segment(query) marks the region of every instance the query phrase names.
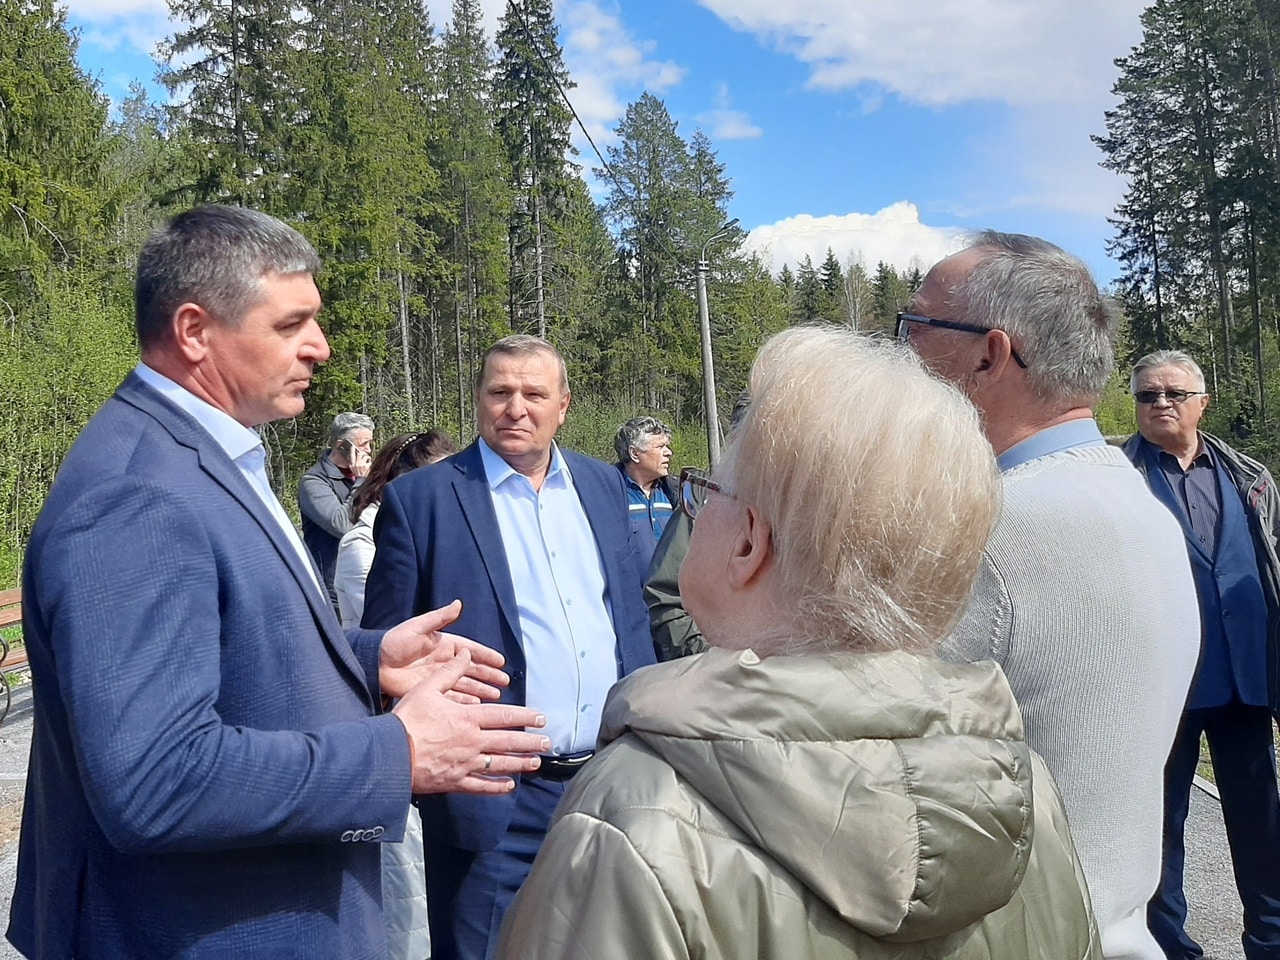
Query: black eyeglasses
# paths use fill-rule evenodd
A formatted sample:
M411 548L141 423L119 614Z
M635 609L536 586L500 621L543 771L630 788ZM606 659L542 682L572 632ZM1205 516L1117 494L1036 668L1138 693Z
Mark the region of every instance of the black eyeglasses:
M715 492L732 499L735 495L724 486L710 479L705 472L697 468L686 467L681 470L679 477L682 508L690 520L694 520L697 514L706 501L708 492Z
M896 319L895 337L905 342L908 338L908 324L913 323L964 332L983 334L991 332L994 328L926 317L907 313L897 313ZM1026 369L1028 365L1011 345L1010 352L1014 360L1021 368Z
M1207 395L1207 391L1193 391L1177 389L1169 390L1146 390L1136 391L1133 395L1138 404L1153 404L1162 397L1166 398L1170 403L1175 405L1183 403L1192 396Z

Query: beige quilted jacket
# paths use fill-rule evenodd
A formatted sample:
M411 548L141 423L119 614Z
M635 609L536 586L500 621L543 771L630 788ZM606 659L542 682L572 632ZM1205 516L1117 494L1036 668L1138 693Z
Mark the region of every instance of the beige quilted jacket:
M608 745L577 778L560 808L530 877L507 917L498 954L503 958L697 958L803 960L810 958L945 958L1017 960L1102 958L1085 888L1055 785L1040 759L1022 741L1022 723L1006 682L995 664L948 664L903 653L772 657L714 649L705 654L644 669L617 684L607 704L601 738Z

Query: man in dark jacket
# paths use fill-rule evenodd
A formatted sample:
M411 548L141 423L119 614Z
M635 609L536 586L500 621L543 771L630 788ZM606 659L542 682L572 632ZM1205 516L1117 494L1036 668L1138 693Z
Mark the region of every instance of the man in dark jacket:
M1130 378L1140 432L1124 444L1125 452L1184 528L1201 610L1202 644L1198 668L1166 769L1163 875L1148 912L1149 926L1169 959L1199 958L1203 951L1184 931L1187 907L1183 890L1184 828L1202 732L1208 740L1239 892L1244 910L1244 950L1247 960L1280 957L1280 814L1271 716L1277 705L1277 627L1280 622L1280 570L1275 549L1280 511L1274 480L1266 468L1197 428L1209 400L1202 371L1188 354L1166 349L1139 359Z

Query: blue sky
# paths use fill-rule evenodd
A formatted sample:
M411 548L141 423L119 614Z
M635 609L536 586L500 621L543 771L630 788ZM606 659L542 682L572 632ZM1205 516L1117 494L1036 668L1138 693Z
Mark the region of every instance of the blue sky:
M808 255L820 262L829 245L843 262L860 257L870 270L881 258L905 270L915 261L925 268L962 244L963 232L988 227L1040 235L1082 256L1104 284L1118 272L1104 251L1112 230L1107 221L1125 185L1101 169L1089 134L1100 134L1117 72L1112 62L1141 40L1139 0L808 0L555 0L565 59L576 88L569 95L602 151L626 106L646 90L663 99L686 139L700 126L711 137L736 191L730 209L775 268ZM164 0L68 0L69 21L81 31L80 63L118 101L133 78L153 82L155 43L170 32ZM448 21L449 0L427 0L437 30ZM506 0L482 0L491 36ZM596 164L579 133L580 163Z

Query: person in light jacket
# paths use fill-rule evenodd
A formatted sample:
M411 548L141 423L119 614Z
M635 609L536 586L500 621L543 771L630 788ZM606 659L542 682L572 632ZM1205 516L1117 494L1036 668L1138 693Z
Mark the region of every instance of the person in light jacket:
M384 487L393 479L416 468L429 465L457 450L452 438L445 432L434 428L424 433L402 433L385 444L374 458L365 482L357 489L351 503L353 525L340 541L336 560L335 585L341 620L345 627L358 627L363 612L365 583L374 555L373 525ZM382 901L390 960L424 960L431 956L421 818L417 807L410 807L402 842L382 844Z
M709 476L684 472L681 498L695 524L680 593L710 650L641 670L616 684L605 707L600 749L563 799L534 867L505 920L498 953L501 958L826 958L1080 959L1102 957L1087 891L1058 792L1044 763L1024 742L1020 716L1007 682L995 663L943 663L933 653L961 612L999 508L999 475L975 411L954 388L933 378L905 348L835 328L785 330L762 347L750 377L751 404L721 463Z
M434 428L424 433L407 433L398 435L383 446L374 459L367 479L355 493L350 507L352 527L341 539L336 560L335 585L341 622L345 626L358 626L363 615L365 584L375 551L373 528L383 491L388 483L411 470L439 461L457 450L455 442L445 431Z

